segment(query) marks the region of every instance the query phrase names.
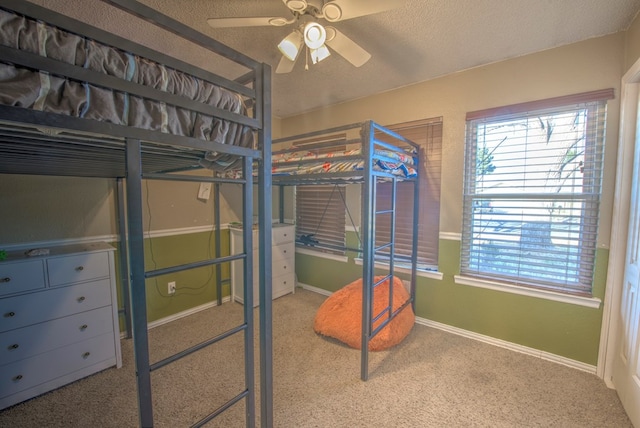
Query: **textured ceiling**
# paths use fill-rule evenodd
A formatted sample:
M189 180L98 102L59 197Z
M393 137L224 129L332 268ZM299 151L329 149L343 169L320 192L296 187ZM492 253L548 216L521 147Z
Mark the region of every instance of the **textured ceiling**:
M214 29L207 25L206 19L212 17L275 16L291 16L281 0L140 0L146 4L261 62L271 64L273 71L272 99L273 115L285 117L325 106L363 97L467 69L591 38L626 30L640 9L640 0L407 0L403 6L390 11L335 23L336 28L372 54L372 58L358 69L336 54L306 70L300 58L290 74L276 74L275 69L281 57L276 45L292 30L294 26ZM102 12L103 4L90 5L90 0L31 0L95 24L119 32L145 43L143 26L131 25L119 16ZM152 44L172 43L146 35Z

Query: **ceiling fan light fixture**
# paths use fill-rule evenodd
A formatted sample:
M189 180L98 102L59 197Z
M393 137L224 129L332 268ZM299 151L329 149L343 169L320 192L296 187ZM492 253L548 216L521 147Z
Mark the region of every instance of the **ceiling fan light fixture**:
M304 28L304 41L307 46L311 49L317 49L324 45L326 38L326 31L323 26L315 22L309 22Z
M285 3L288 8L294 11L299 12L303 12L307 7L307 1L305 0L285 0Z
M325 42L327 43L332 41L336 36L337 33L334 27L332 27L328 26L330 27L325 27L326 34L326 38Z
M302 35L296 30L291 33L282 40L278 45L279 49L285 57L294 62L300 51L303 41Z
M288 20L282 17L275 17L268 20L269 25L275 26L277 27L284 26L293 22Z
M322 10L323 16L327 21L334 22L339 21L342 17L342 10L339 5L332 2L324 4Z
M312 61L314 65L330 56L330 52L326 45L322 45L322 46L316 49L312 49L310 50L310 54Z

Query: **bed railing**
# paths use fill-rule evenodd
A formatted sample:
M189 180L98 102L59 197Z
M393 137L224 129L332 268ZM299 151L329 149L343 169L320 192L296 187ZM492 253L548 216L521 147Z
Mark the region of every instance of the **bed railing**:
M112 47L128 59L134 58L144 64L149 61L160 66L166 72L174 72L223 89L252 107L244 112L227 110L200 100L190 98L179 92L173 93L163 88L154 87L92 69L82 65L72 64L36 52L19 49L0 40L0 61L24 69L40 71L51 77L65 79L74 84L86 85L130 97L180 110L191 115L203 115L236 124L254 131L264 128L263 115L264 96L261 90L263 85L261 74L263 65L178 22L167 18L159 12L137 2L128 0L112 0L107 2L151 22L175 35L212 52L212 57L231 61L249 70L236 80L223 77L132 41L39 6L20 0L1 0L0 7L48 24L52 30L63 31L67 34L83 38L88 46L96 42L103 46ZM53 128L96 133L122 138L131 138L193 149L241 156L248 155L259 158L261 154L252 147L241 147L168 132L160 129L148 129L117 123L96 120L84 121L82 117L76 117L35 109L21 108L5 103L0 108L0 116L4 120ZM39 38L45 33L41 28Z

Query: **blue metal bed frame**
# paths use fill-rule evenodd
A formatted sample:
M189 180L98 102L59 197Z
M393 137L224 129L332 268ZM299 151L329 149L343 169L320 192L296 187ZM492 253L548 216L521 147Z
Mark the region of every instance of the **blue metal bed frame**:
M334 135L360 129L360 139L346 141L335 139L326 143L313 144L313 148L331 149L332 146L342 146L358 142L361 146L361 154L330 158L331 162L362 160L363 170L296 175L275 175L272 181L280 187L280 221L284 222L283 187L293 185L303 185L338 183L361 183L361 214L362 244L360 249L347 248L351 251L359 251L362 255L363 264L362 268L363 288L361 346L361 380L366 381L369 377L369 342L401 311L410 305L415 311L415 300L417 265L419 202L420 198L419 177L403 178L386 171L374 170L374 161L385 158L375 153L376 149L404 152L405 148L414 149L417 165L421 165L423 153L419 145L388 129L372 121L353 124L273 140L274 145L295 143L297 141L306 141L326 135ZM409 181L413 183L413 233L411 260L410 287L410 299L393 312L393 297L390 291L391 300L382 313L373 314L373 293L375 288L388 280L391 288L396 273L394 260L395 256L395 237L396 189L398 181ZM376 246L376 216L385 214L391 214L390 241ZM379 210L376 206L377 183L392 182L392 193L391 210ZM388 270L381 280L374 282L375 260L376 253L386 251L390 254ZM276 154L284 152L307 151L307 145L273 152ZM373 326L378 320L382 320L374 330Z
M245 346L245 388L233 398L194 425L202 426L238 402L245 400L246 427L255 427L254 330L252 302L246 302L242 324L222 334L151 365L149 361L147 325L145 280L162 274L212 265L219 271L221 264L238 259L244 260L245 295L248 301L252 299L252 233L244 233L244 253L145 272L142 215L142 179L194 181L211 181L216 187L215 199L218 204L218 186L224 183L234 182L243 184L243 223L250 229L253 218L253 164L258 164L258 201L260 265L260 405L262 426L273 427L272 370L271 232L271 71L269 66L258 62L134 0L102 0L110 4L246 68L248 73L234 80L229 80L133 42L50 10L21 0L0 0L0 7L171 67L233 91L248 100L253 106L251 117L222 110L171 94L156 91L128 81L111 78L100 73L0 45L0 61L38 70L203 113L250 127L257 136L259 150L209 142L188 137L4 105L0 105L0 121L5 125L0 136L0 152L12 150L19 144L29 150L18 155L22 162L0 156L0 173L18 173L117 178L121 266L126 268L121 278L125 295L125 314L127 321L127 331L133 335L138 390L139 422L142 427L153 427L151 372L234 334L243 333ZM181 170L193 169L193 158L183 163L172 157L182 147L188 154L194 151L214 151L240 156L243 160L244 177L238 180L198 177L176 174ZM64 158L65 143L79 140L71 136L75 131L91 141L91 149L109 168L103 168L82 160L83 145L73 145L81 155ZM29 127L52 128L66 132L43 137L26 131ZM63 155L55 161L47 160L47 144ZM219 215L215 214L216 246L219 251ZM220 278L218 273L218 302L222 300ZM126 211L122 195L126 187Z

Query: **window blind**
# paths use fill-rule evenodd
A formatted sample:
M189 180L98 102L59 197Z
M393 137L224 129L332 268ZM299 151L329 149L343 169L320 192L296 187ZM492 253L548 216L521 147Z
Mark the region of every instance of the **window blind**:
M591 294L597 239L605 138L606 100L613 96L612 89L492 110L468 115L466 141L461 268L462 275L572 293Z
M300 236L307 236L317 242L317 246L309 247L315 250L333 254L345 255L346 239L345 227L346 221L345 198L345 185L298 185L296 189L296 233L299 246L304 245L300 241ZM332 152L338 152L346 150L346 134L335 134L317 138L313 138L296 142L296 146L303 147L318 156Z
M318 248L311 247L320 251L336 254L344 255L345 239L345 187L341 185L315 185L311 186L296 186L296 233L299 246L301 235L309 236L318 243Z
M387 127L423 147L422 163L418 169L420 180L420 216L418 220L418 262L421 269L437 269L438 261L441 175L442 142L442 118L434 118L394 125ZM398 182L396 193L396 215L395 246L396 262L410 259L412 250L412 241L415 231L413 227L413 208L414 186L412 182ZM382 245L390 240L391 218L390 214L376 215L376 246ZM379 183L377 189L376 202L378 211L390 208L392 183Z

